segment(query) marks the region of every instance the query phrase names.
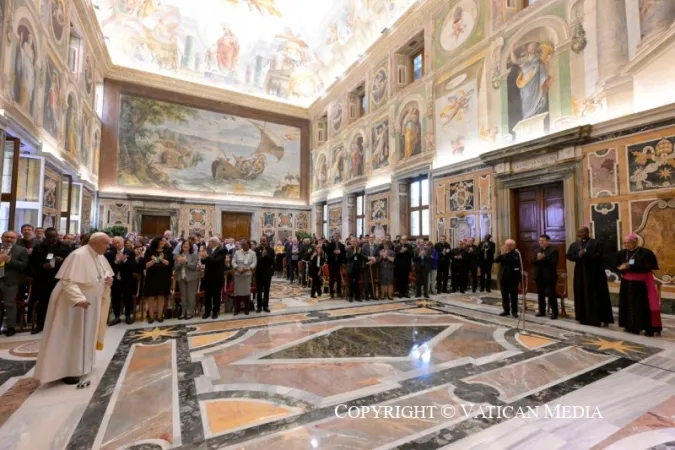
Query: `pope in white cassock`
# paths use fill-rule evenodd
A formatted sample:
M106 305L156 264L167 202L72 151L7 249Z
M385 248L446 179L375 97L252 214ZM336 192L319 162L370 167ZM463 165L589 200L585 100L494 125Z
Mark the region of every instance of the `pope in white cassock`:
M92 234L88 244L72 252L65 260L56 276L59 281L51 295L34 376L43 383L61 380L67 384L77 384L80 376L90 373L94 364L97 346L102 349L103 337L105 326L100 327L101 317L107 320L110 297L110 287L114 274L107 260L103 255L110 245L111 240L104 232Z

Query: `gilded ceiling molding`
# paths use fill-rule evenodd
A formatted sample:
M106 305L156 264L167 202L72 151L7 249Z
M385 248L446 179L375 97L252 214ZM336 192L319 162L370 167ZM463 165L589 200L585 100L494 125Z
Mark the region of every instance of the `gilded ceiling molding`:
M113 66L104 77L114 80L166 90L188 95L239 105L249 108L266 111L299 118L308 119L308 109L275 101L260 98L228 90L203 85L160 75L119 66Z

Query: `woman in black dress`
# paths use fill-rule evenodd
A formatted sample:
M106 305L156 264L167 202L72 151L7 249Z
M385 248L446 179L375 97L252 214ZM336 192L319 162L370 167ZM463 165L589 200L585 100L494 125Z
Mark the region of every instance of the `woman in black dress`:
M148 323L151 324L155 321L162 323L164 319L163 315L164 311L165 301L168 297L171 287L172 265L173 256L164 237L156 237L152 241L149 247L146 251L144 259L146 271L144 290L144 295L147 301L148 307Z

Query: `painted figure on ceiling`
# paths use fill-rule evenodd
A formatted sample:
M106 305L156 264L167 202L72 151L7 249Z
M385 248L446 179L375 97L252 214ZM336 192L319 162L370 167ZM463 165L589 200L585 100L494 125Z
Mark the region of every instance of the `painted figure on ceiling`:
M14 99L28 112L32 112L32 106L35 87L35 48L33 39L33 35L26 26L22 25L18 28L19 38L17 44L17 49L15 61Z
M522 116L520 120L527 119L534 116L548 112L549 106L548 93L551 81L547 66L548 58L552 54L553 50L552 46L535 42L529 42L525 47L525 51L519 55L513 42L511 46L511 60L519 69L519 73L516 80L516 85L519 90Z
M416 102L411 102L408 106L402 120L403 146L405 160L421 152L421 135L420 112Z
M468 90L468 92L462 89L456 94L448 97L448 105L440 112L440 117L445 120L441 126L446 127L454 120L462 122L464 114L468 107L470 98L474 93L473 89Z
M216 57L220 71L225 72L233 72L239 57L240 46L237 38L230 29L223 25L223 34L217 41Z

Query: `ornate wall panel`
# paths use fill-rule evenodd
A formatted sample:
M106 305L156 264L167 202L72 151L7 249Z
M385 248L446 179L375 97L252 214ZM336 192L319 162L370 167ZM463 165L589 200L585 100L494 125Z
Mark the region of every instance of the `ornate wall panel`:
M662 283L675 284L675 246L673 246L675 239L675 198L668 199L657 199L650 201L631 202L631 214L635 233L639 235L645 246L655 253L659 263L660 270L656 272L656 276Z
M379 194L368 195L366 198L366 232L375 235L376 239L383 240L391 231L391 196L390 192L377 193Z
M268 209L262 209L259 214L260 218L260 226L261 234L267 236L270 241L275 243L283 238L295 237L297 232L309 232L309 224L311 216L311 211L305 211Z
M618 167L617 150L613 148L612 149L602 150L597 152L589 153L587 158L589 175L589 194L591 198L606 197L618 195Z
M342 233L342 217L343 209L341 204L334 204L328 206L328 229L329 237L337 233Z
M51 227L57 227L59 223L60 213L59 205L60 205L59 197L61 184L61 176L56 172L46 167L44 172L43 193L43 207L42 226L46 228Z

